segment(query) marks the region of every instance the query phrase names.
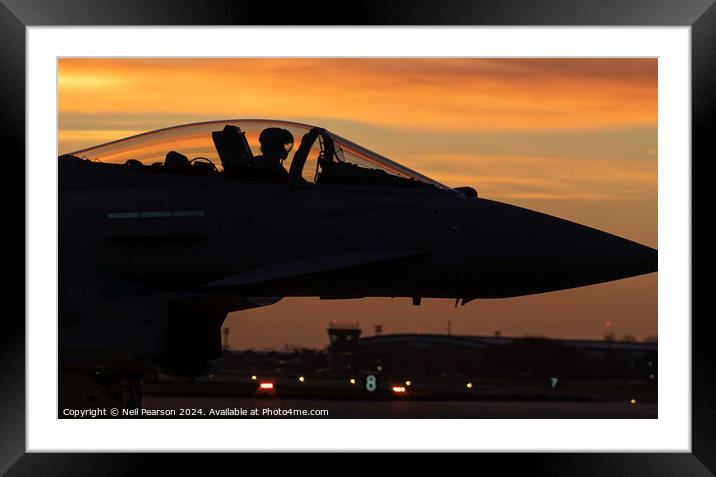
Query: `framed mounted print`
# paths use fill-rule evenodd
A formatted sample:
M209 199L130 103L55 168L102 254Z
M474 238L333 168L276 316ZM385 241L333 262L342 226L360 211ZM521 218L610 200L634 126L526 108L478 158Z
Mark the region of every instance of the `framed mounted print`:
M6 190L9 215L5 246L26 280L10 279L7 296L23 303L4 333L2 432L8 475L86 471L126 473L145 461L162 469L205 467L208 452L477 452L499 464L503 452L523 453L508 466L538 474L617 475L708 475L713 468L708 332L693 308L692 250L701 252L693 270L710 267L710 236L692 217L709 200L693 195L710 176L695 159L711 136L705 113L713 102L709 53L716 13L708 2L673 10L662 5L467 5L364 8L349 21L301 12L219 2L202 5L153 2L140 9L68 2L61 10L44 2L3 6L5 141L18 151L8 155L6 177L25 177L25 192ZM199 452L195 462L146 452ZM369 470L357 460L349 467L356 472Z

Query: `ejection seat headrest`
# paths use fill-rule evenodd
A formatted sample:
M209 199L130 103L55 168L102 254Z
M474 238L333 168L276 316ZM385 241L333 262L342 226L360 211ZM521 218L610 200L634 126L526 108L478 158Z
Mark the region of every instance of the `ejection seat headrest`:
M175 151L171 151L167 153L165 158L164 165L165 169L175 171L184 171L189 170L191 166L190 162L186 156Z

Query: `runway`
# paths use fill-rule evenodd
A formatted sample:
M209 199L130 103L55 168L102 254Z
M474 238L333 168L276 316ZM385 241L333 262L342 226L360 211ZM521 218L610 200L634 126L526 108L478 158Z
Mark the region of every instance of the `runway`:
M183 415L176 415L175 418L320 418L435 419L447 418L462 419L580 419L588 418L603 419L654 419L658 417L657 403L601 402L573 401L516 401L512 402L498 401L424 401L396 400L376 401L260 398L236 398L221 396L182 396L146 395L143 404L144 409L158 409L192 410ZM229 415L220 413L220 411L239 414ZM304 412L315 414L303 416ZM255 415L250 414L254 409Z

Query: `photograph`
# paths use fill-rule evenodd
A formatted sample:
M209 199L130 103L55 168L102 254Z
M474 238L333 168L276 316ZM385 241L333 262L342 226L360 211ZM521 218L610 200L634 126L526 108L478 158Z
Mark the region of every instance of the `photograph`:
M658 419L658 81L659 57L57 57L57 233L58 419L276 419Z
M277 5L218 0L151 0L137 4L104 1L0 0L2 128L5 225L2 229L6 303L0 342L0 475L152 475L233 472L238 460L258 463L261 473L336 472L348 475L425 472L425 463L464 457L511 475L604 477L614 475L657 477L716 475L714 340L700 306L713 291L706 273L716 268L716 237L698 216L710 211L714 140L716 0L638 1L365 2L340 15L333 5Z

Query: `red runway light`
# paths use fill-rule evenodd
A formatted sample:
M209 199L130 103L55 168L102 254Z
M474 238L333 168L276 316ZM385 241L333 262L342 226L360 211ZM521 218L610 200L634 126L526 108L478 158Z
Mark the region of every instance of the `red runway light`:
M273 390L274 388L274 384L270 382L261 382L259 386L260 389L263 390Z
M392 390L394 393L404 393L406 392L406 388L403 386L394 386L393 385Z

